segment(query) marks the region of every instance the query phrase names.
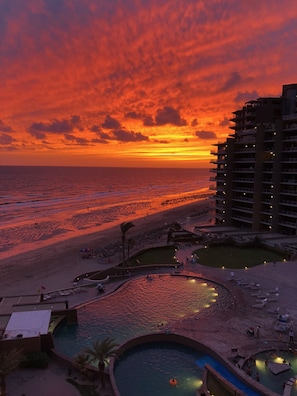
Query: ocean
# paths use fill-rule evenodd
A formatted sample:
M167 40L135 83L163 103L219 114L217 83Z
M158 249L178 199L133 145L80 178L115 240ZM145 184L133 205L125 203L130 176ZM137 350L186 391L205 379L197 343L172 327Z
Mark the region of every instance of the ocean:
M82 234L98 231L109 223L113 225L139 217L144 216L191 202L209 194L210 180L209 169L122 168L53 167L0 166L0 258L15 254L20 245L24 245L24 249L45 241L65 239Z

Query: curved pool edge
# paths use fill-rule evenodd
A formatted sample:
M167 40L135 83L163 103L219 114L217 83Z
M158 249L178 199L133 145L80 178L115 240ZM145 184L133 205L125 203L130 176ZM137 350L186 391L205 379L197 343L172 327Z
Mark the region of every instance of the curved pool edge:
M226 359L219 356L215 350L208 346L199 342L192 338L187 337L181 334L173 333L169 334L161 333L151 333L146 335L141 336L130 339L123 343L120 348L126 347L127 350L130 346L141 344L146 341L158 341L171 341L171 337L176 337L177 343L183 344L204 351L215 358L223 364L243 382L260 393L263 396L281 396L253 380L244 372L232 364ZM229 284L228 285L221 280L212 278L204 275L195 273L191 271L168 271L168 269L161 273L156 271L157 274L187 277L191 277L208 282L210 282L224 288L232 297L232 308L236 307L236 301L238 297L237 291L230 289ZM73 308L77 309L92 303L96 300L109 297L111 295L116 293L131 282L137 277L144 277L143 272L137 276L123 280L115 285L115 288L107 293L80 304L78 304ZM110 380L115 396L121 396L117 388L113 372L109 366L109 374ZM53 347L52 353L61 361L63 361L67 364L72 364L73 366L72 360L61 354ZM114 362L112 358L111 363L113 368ZM187 343L182 342L181 340L187 340Z
M171 272L167 267L163 267L161 273L159 270L151 271L147 271L147 273L142 272L138 274L136 273L133 277L124 279L120 281L115 284L115 288L93 298L87 301L85 301L74 306L73 309L77 310L78 309L93 303L96 301L107 298L115 294L120 291L127 286L136 279L144 277L148 275L170 276L179 277L190 278L194 278L203 281L212 283L224 289L230 296L232 301L231 305L236 306L236 301L235 303L236 298L227 286L222 282L220 280L212 279L201 274L196 273L191 271L178 271L175 269Z
M244 372L217 354L215 350L200 342L182 335L174 333L150 333L148 334L133 338L120 345L117 356L121 356L125 352L131 348L143 344L157 342L170 342L186 346L209 355L217 360L222 364L243 383L258 393L262 396L281 396L278 394L273 392L255 381ZM211 369L211 373L221 384L224 389L231 389L230 395L236 394L240 396L244 396L243 392L239 392L237 388L218 373L215 370ZM109 366L109 374L110 380L115 396L121 396L116 381L114 373L116 357L115 358L111 358ZM209 394L206 384L207 382L207 368L204 368L203 375L203 382L202 389L197 389L197 396L200 395L200 391L205 394Z

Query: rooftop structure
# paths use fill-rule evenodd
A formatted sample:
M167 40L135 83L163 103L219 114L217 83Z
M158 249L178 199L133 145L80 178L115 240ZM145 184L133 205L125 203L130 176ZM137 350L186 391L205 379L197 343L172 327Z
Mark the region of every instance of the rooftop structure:
M38 337L41 335L46 335L48 332L51 315L51 310L37 310L35 311L13 312L6 327L4 335L5 339L21 338L34 337Z
M211 153L217 158L211 161L215 166L212 170L216 175L210 179L216 182L214 187L216 191L215 195L216 207L215 219L217 224L232 226L248 229L257 232L271 232L289 235L297 235L297 84L283 85L282 97L274 97L260 98L248 102L239 110L234 111L233 124L230 128L234 131L224 142L215 144L218 149Z

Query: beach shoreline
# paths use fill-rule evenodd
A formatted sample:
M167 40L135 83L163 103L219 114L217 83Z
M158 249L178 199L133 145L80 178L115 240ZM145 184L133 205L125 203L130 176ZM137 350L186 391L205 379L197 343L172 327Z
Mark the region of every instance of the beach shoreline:
M79 274L98 270L98 263L96 259L86 260L81 258L80 249L85 247L93 249L110 245L120 241L121 235L119 224L113 225L107 222L103 229L56 242L55 238L48 242L53 242L40 247L37 243L35 250L24 251L16 255L2 258L0 263L1 295L5 296L25 294L35 294L42 286L46 290L53 290L71 286L71 283ZM210 224L213 218L214 201L209 197L199 199L193 202L179 205L150 214L134 218L130 216L126 221L132 221L135 226L129 233L131 237L145 233L149 233L159 227L163 227L174 222L188 225L192 222L196 224ZM105 264L117 266L120 260L119 256L112 256Z

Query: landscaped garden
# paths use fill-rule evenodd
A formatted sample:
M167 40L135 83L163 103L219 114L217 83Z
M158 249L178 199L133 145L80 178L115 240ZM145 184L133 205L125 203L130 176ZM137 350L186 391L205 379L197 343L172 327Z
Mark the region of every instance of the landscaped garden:
M275 251L262 247L239 247L232 245L218 245L214 246L198 249L193 252L193 256L199 264L207 266L219 268L223 267L233 269L241 269L247 267L247 268L262 264L266 262L273 262L282 261L285 259L285 255Z
M178 263L175 257L176 250L174 246L170 245L168 246L158 247L154 248L150 248L143 251L130 258L127 263L129 267L133 267L147 265L174 264Z

